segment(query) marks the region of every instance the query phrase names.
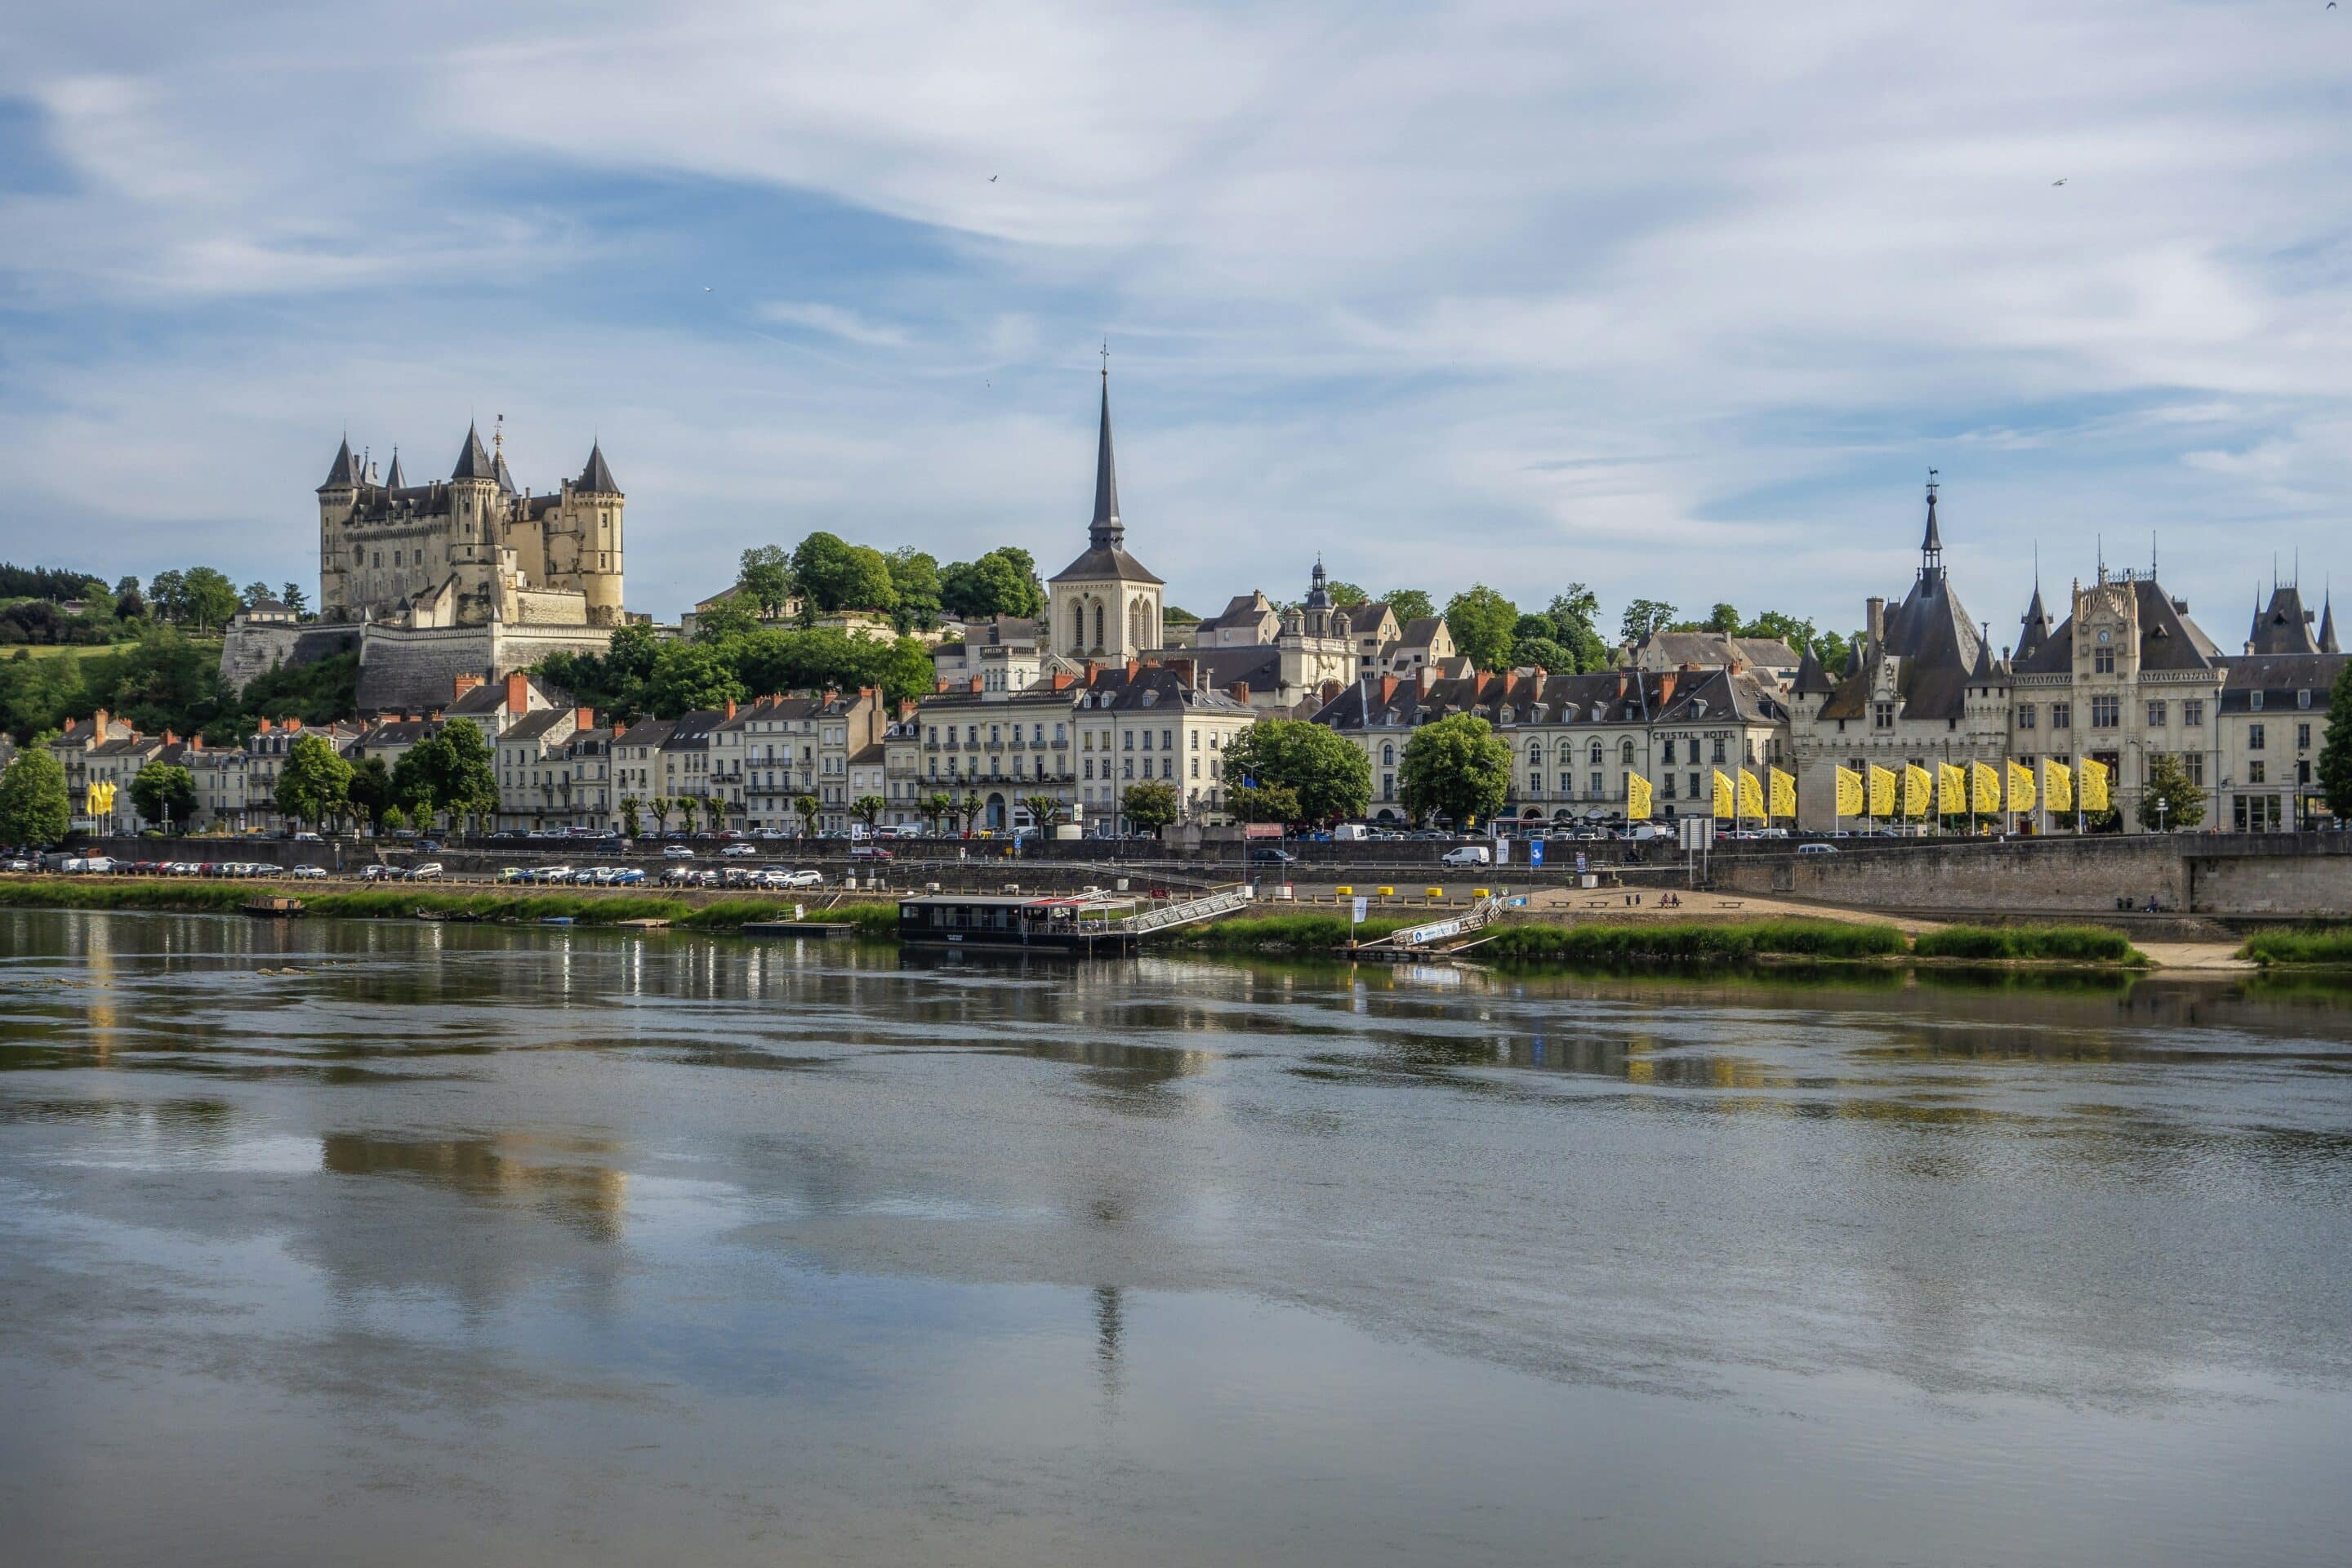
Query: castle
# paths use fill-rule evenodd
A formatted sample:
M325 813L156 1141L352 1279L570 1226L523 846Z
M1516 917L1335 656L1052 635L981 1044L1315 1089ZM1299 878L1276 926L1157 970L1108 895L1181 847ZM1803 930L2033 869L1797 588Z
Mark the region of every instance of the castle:
M471 425L449 478L411 486L396 451L384 476L344 438L317 494L320 531L319 620L307 626L256 609L236 617L223 649L222 677L237 688L276 665L297 665L355 647L360 657L360 711L428 710L447 704L459 677L493 682L559 651L603 652L623 622L623 494L597 443L578 477L544 494L518 487L506 463L501 426L487 446Z

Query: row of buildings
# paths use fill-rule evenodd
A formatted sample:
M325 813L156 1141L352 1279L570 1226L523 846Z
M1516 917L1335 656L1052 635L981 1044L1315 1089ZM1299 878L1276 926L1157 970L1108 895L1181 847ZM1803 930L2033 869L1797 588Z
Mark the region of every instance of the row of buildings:
M620 622L620 492L598 447L579 477L541 496L515 487L501 446L469 433L451 479L415 487L341 448L320 494L322 624L410 637L395 686L414 700L374 701L363 659L361 708L377 716L328 731L346 754L392 761L450 721L474 721L493 743L504 828L610 827L657 800L715 802L726 826L791 829L803 797L816 799L821 829L844 831L871 797L887 823L924 823L937 796L974 800L978 826L1029 827L1040 796L1087 829L1123 827L1125 791L1143 780L1173 786L1184 819L1214 825L1231 803L1223 756L1236 736L1269 716L1321 722L1361 748L1371 768L1373 818L1402 821L1402 757L1416 728L1457 712L1483 716L1512 747L1511 817L1556 823L1621 817L1638 777L1660 816L1707 813L1717 768L1778 766L1797 776L1800 826L1832 828L1837 768L2092 759L2105 763L2127 824L2158 758L2170 757L2210 797L2210 826L2256 832L2300 823L2319 808L2314 773L2333 681L2344 667L2329 605L2308 611L2294 583L2275 583L2237 652L2224 652L2148 567L2077 580L2055 619L2038 583L2007 647L1961 605L1948 569L1932 476L1917 570L1899 598L1872 597L1842 668L1775 640L1663 631L1623 648L1607 671L1480 670L1456 650L1444 616L1400 617L1390 605L1334 603L1320 561L1295 605L1254 590L1189 626L1169 623L1162 581L1130 552L1119 507L1107 377L1100 409L1094 505L1084 549L1045 584L1045 615L950 627L934 647L936 691L895 710L872 690L783 696L615 728L559 692L465 641L454 669L419 661L428 635L555 628L605 638ZM152 760L185 765L197 779L198 823L271 829L277 771L296 728L264 726L236 749L134 733L100 713L57 741L77 803L91 781L121 784ZM255 637L314 635L264 610L249 616Z

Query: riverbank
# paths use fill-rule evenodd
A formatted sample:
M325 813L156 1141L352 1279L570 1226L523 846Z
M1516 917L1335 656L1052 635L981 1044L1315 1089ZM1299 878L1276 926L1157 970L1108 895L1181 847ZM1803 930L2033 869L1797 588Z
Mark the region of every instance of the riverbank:
M2324 924L2289 930L2262 931L2248 939L2238 951L2239 956L2263 968L2352 968L2352 924Z

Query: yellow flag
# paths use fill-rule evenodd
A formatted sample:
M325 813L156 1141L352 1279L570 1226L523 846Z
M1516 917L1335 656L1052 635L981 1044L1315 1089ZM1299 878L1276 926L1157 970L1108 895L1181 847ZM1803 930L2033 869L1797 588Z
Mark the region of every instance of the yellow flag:
M2035 778L2033 770L2011 758L2007 764L2007 809L2012 813L2030 813L2035 808Z
M1762 783L1751 770L1743 769L1738 773L1738 813L1741 817L1753 817L1761 823L1768 816L1766 798Z
M1867 771L1869 814L1874 816L1892 816L1895 814L1896 795L1896 776L1891 770L1877 764L1868 764Z
M1939 763L1937 766L1937 808L1939 815L1949 816L1964 815L1968 812L1967 781L1962 769L1948 763Z
M1792 774L1778 768L1771 768L1768 770L1769 792L1769 813L1770 816L1793 818L1797 814L1796 780Z
M1998 814L2000 808L2000 783L1999 775L1991 766L1982 762L1969 763L1970 791L1970 805L1973 812L1985 815Z
M1639 774L1627 773L1628 800L1627 815L1630 821L1647 821L1652 815L1652 784Z
M1713 803L1712 815L1718 819L1728 819L1735 816L1735 794L1733 783L1720 769L1712 772Z
M1916 764L1906 764L1903 773L1902 816L1916 820L1928 813L1933 787L1933 779L1927 770Z
M2077 770L2080 809L2088 812L2109 810L2109 770L2105 764L2091 759L2079 759Z
M1854 771L1841 766L1834 769L1835 809L1839 817L1860 816L1864 812L1864 797L1862 775Z
M2074 789L2072 770L2065 764L2053 758L2045 758L2042 763L2043 777L2043 798L2046 808L2053 814L2072 811L2074 804Z

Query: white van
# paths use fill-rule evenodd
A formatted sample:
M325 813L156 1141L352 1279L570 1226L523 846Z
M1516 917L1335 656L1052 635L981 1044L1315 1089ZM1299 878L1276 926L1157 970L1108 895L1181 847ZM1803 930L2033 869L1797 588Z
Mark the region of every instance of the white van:
M1370 829L1366 825L1358 823L1343 823L1334 826L1330 832L1334 842L1364 842L1370 839Z
M1832 855L1839 852L1836 845L1816 841L1799 844L1796 852L1800 857L1812 857Z
M1445 852L1441 858L1442 864L1450 867L1486 866L1491 863L1492 857L1489 847L1485 845L1471 844L1459 846Z

